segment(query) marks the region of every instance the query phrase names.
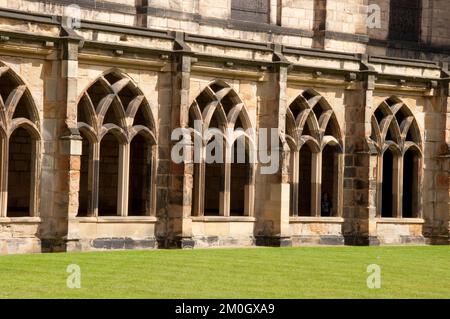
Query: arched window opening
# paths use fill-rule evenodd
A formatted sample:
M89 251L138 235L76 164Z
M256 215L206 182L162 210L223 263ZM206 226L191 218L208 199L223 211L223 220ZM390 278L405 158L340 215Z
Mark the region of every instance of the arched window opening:
M245 204L249 194L251 167L248 154L248 147L244 146L245 141L241 139L241 140L235 142L232 149L233 159L231 165L230 192L230 216L244 216L246 213L246 209Z
M156 188L152 186L152 177L158 161L153 159L153 147L156 142L156 132L154 120L150 106L144 95L128 76L117 70L113 70L100 76L97 80L86 89L78 103L78 129L93 135L94 141L99 139L100 143L88 144L87 139L83 134L83 149L81 157L80 187L79 194L79 211L78 216L126 216L130 215L143 216L154 214L153 200L156 196ZM135 134L144 130L146 134ZM128 142L127 137L135 136ZM110 132L103 137L105 130Z
M117 207L118 195L118 182L119 160L119 144L117 138L112 133L107 133L101 141L100 148L99 175L99 199L98 216L114 216L118 215Z
M321 195L321 216L335 216L337 211L338 181L338 149L337 145L327 145L322 152L322 172Z
M305 143L300 150L299 155L299 164L298 201L298 216L311 216L312 213L311 208L311 201L312 179L312 153L309 146Z
M393 191L394 191L393 187L394 167L394 157L392 152L389 148L384 152L382 161L383 163L382 188L382 198L381 217L394 217L393 210Z
M79 195L79 207L77 216L82 217L88 216L90 194L89 175L90 155L91 153L90 148L90 144L88 139L81 131L80 133L82 140L82 154L80 157L80 172Z
M31 187L32 177L32 163L34 155L33 152L32 139L29 133L23 128L17 128L10 137L9 142L8 180L8 200L7 217L23 217L30 216Z
M341 166L344 162L340 159L341 141L341 132L337 118L331 107L323 97L314 90L306 90L290 105L286 116L287 130L291 143L301 146L298 154L291 150L291 170L290 168L292 200L291 207L293 216L339 216L341 212L342 201L341 191L343 179ZM323 150L319 149L321 145L329 144ZM297 109L297 118L292 116ZM299 107L302 111L298 112Z
M371 119L372 129L369 142L376 146L378 152L378 162L382 166L377 168L377 181L378 185L377 204L377 215L383 217L412 217L421 215L420 194L421 162L421 135L417 122L408 106L395 96L387 99L378 106Z
M415 151L411 150L407 150L403 158L403 187L402 210L402 217L409 218L418 217L418 210L419 188L419 184L418 180L419 172L420 158L419 154Z
M194 125L194 119L202 122L204 128L215 129L214 135L207 145L202 146L201 153L207 156L201 159L201 163L194 163L192 198L192 208L191 212L193 216L251 216L253 207L252 203L254 199L251 175L251 167L248 152L243 163L227 162L225 156L230 160L233 156L234 149L225 141L234 137L233 132L228 132L225 128L248 129L249 122L245 107L236 92L223 81L215 81L199 93L189 110L189 127L193 130L192 137L197 135L201 138L206 138L201 130L194 133L199 128ZM216 147L223 147L221 155L216 154ZM215 140L218 138L223 139L222 141Z
M224 159L224 155L223 150L221 156L217 155L218 150L214 147L209 150L209 148L216 144L220 146L219 137L214 136L209 142L209 145L206 151L205 174L204 213L205 216L220 216L220 207L223 200L224 192L224 178L223 178L225 170Z
M38 206L36 205L39 194L40 152L39 114L34 103L30 91L19 77L6 65L0 62L0 113L4 115L0 117L1 142L4 155L0 153L3 163L0 175L4 177L0 179L2 194L0 201L0 217L32 217L39 216Z
M204 216L220 216L220 194L223 193L223 165L216 163L205 163L205 183L204 206Z
M142 135L138 134L132 139L130 150L130 170L129 193L129 202L128 207L130 216L144 216L148 214L151 202L151 164L152 160L151 155L151 145Z

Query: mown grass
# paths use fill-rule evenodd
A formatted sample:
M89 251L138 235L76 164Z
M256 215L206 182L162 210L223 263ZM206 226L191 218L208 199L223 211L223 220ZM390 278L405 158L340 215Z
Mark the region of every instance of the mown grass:
M421 247L324 247L225 249L187 250L124 251L113 252L45 254L0 256L0 298L450 298L450 246L425 246ZM371 263L381 266L381 289L369 289L366 284L367 268ZM81 289L67 289L66 280L69 275L66 271L68 264L78 264L81 268Z

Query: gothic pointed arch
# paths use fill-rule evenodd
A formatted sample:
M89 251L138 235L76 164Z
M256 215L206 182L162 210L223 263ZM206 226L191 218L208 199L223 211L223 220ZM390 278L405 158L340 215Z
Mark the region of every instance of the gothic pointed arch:
M334 110L325 98L314 89L307 89L300 94L290 103L286 113L286 139L291 150L290 170L291 196L291 216L340 216L341 196L340 185L343 179L340 168L342 164L343 140L342 133ZM329 202L326 211L324 211L323 198Z
M254 161L255 146L252 123L245 104L238 94L229 84L222 80L217 80L206 85L193 101L189 109L189 128L192 133L190 137L199 136L203 139L200 162L194 164L194 174L192 210L192 215L197 216L207 215L228 216L235 214L243 214L250 217L253 213L254 189L254 178L248 177L254 175L255 168ZM233 147L241 140L245 141L241 150L244 150L243 163L233 163L237 147ZM239 193L231 192L232 180L239 181L239 187L246 191ZM231 195L234 199L238 198L240 205L236 206L230 202ZM220 146L211 151L211 146L219 142ZM215 157L212 162L207 158ZM216 155L220 150L220 156Z
M1 162L0 171L0 189L5 190L0 196L0 217L21 217L38 216L39 180L40 171L41 133L40 116L28 85L7 65L0 62L0 142L2 151L0 153Z
M399 98L395 96L391 96L378 105L371 117L371 134L368 138L368 144L374 146L378 156L377 182L378 186L377 195L377 212L380 217L421 217L420 194L420 189L422 174L422 141L421 132L416 119L410 108Z
M151 215L155 213L156 201L154 184L157 159L157 126L151 106L145 95L131 78L119 69L114 68L105 72L90 84L81 95L78 103L77 118L77 127L82 135L83 141L83 151L89 154L82 154L81 166L83 187L88 188L88 195L80 190L80 205L79 216L119 215L123 216L134 215ZM139 191L135 188L139 184Z

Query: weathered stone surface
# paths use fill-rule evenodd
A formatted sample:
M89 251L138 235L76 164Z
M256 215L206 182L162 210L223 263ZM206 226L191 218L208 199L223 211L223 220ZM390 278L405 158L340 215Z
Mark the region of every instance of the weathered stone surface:
M130 0L81 1L80 12L67 12L70 1L0 1L0 29L20 37L2 37L0 45L0 106L6 113L0 120L1 135L0 166L0 254L89 250L253 246L421 244L448 244L450 227L450 112L448 74L450 37L447 1L422 1L420 38L414 43L391 41L390 18L394 14L388 0L311 0L263 1L199 0L138 2ZM271 174L262 174L262 162L242 170L228 163L210 171L199 164L172 162L172 130L191 126L194 114L210 126L251 128L257 133L273 127L282 143L273 149L280 166ZM102 22L101 27L87 24L81 29L60 25L42 13ZM374 4L381 8L380 27L368 28L367 16ZM271 147L258 144L262 138L256 134L249 145L258 153ZM7 8L23 12L21 19L9 19ZM206 122L205 109L217 104L217 112ZM330 211L324 212L325 192L329 198ZM185 159L196 158L190 144ZM256 3L261 4L258 12L247 13Z

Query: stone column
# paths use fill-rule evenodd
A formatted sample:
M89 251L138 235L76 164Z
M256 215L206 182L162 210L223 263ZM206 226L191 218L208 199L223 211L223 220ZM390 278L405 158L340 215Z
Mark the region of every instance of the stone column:
M192 217L191 215L193 199L193 182L194 164L189 162L177 164L169 158L170 168L169 172L168 217L168 228L169 244L181 247L193 247L194 243L192 239ZM188 128L189 124L189 111L190 103L189 98L191 66L192 60L190 50L183 41L183 33L176 32L175 48L178 52L173 55L172 68L172 101L170 129L184 128ZM189 161L192 157L192 149L188 144L185 148L185 160ZM173 141L169 144L172 146L179 141ZM172 132L167 132L169 137Z
M279 160L279 170L274 174L261 174L261 164L256 176L256 205L255 210L258 221L255 232L258 245L291 246L291 242L289 228L290 206L290 186L287 173L288 169L288 161L285 160L287 151L287 145L270 145L270 129L278 130L279 137L285 135L285 121L287 105L286 91L288 68L289 64L281 54L281 48L274 45L274 51L272 71L267 82L261 84L259 95L261 100L259 119L259 139L261 139L261 128L266 128L268 141L267 145L268 150L258 150L261 152L278 152Z
M61 62L61 77L65 90L62 119L65 122L59 136L61 136L57 152L58 164L56 174L58 179L64 179L65 185L56 196L61 197L56 201L60 204L55 207L55 213L59 215L65 220L66 228L65 233L66 245L66 251L79 250L78 242L79 238L78 222L76 218L79 204L78 201L80 174L80 157L82 150L82 141L77 128L77 98L78 64L78 53L80 38L76 35L72 29L66 28L63 20L62 41L63 39L63 56Z
M376 197L377 191L376 172L378 156L375 150L366 142L371 133L371 116L373 112L372 101L376 73L367 63L367 56L362 56L361 67L361 73L358 79L352 79L358 85L350 86L354 88L345 91L345 120L346 124L345 137L344 172L343 213L344 220L343 233L346 244L357 245L375 244L376 240L372 242L372 238L376 237Z
M423 217L425 221L423 232L429 243L434 244L450 244L450 140L450 86L448 81L442 81L438 88L436 96L431 98L429 110L425 115L425 130L424 149L425 149L423 161L424 168L423 173ZM450 77L447 63L442 63L442 77L446 78Z

